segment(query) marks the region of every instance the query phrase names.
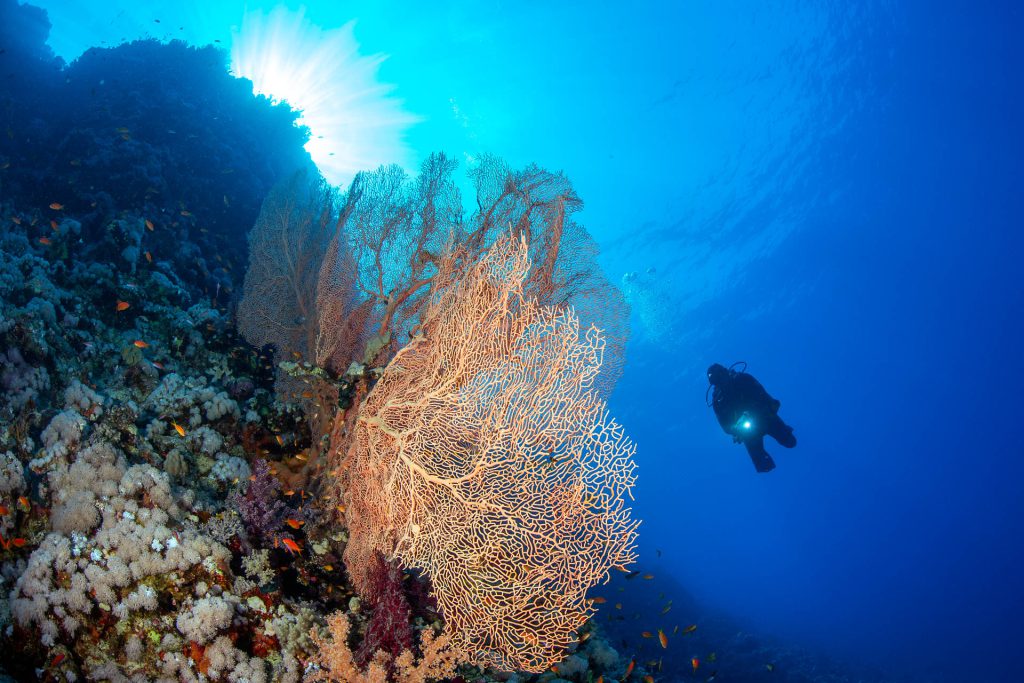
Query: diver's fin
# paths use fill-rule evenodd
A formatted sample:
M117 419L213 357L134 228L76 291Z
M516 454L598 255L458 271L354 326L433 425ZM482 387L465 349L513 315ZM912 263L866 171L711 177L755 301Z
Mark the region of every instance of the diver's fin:
M770 454L763 448L763 443L747 442L745 445L756 470L760 473L771 472L776 466Z

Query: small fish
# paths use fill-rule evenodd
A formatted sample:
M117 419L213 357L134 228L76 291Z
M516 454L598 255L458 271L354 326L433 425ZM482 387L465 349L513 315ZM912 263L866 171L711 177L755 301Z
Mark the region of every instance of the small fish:
M55 220L51 220L49 224L51 228L54 232L59 232L59 227Z
M655 683L653 678L650 674L646 674L643 679L645 683Z
M699 659L696 657L691 658L691 663L692 669L694 673L698 670L700 663Z
M293 540L288 538L285 538L281 540L283 544L290 553L294 555L301 553L301 547L298 543Z
M145 223L146 228L150 231L154 231L154 225L152 221L146 218Z
M622 603L620 602L615 604L615 609L620 610L622 609Z
M1 504L0 505L0 516L4 516L6 515L11 511L5 505Z
M283 446L284 442L283 438L279 435L275 435L275 438L279 446Z
M59 666L63 662L66 657L65 653L57 653L51 661L49 667L52 668Z
M711 683L711 682L716 680L717 678L717 670L711 672L711 674L707 677L706 682L707 683Z
M28 513L31 509L31 505L29 499L25 496L20 496L17 501L19 507L23 512Z
M769 672L773 672L775 667L774 668L774 664L768 662L765 666L767 671Z
M21 225L22 221L20 217L16 216L11 216L11 221L16 225Z
M299 453L294 456L296 460L298 460L301 462L306 462L308 459L308 454L304 451Z
M668 604L662 609L661 613L663 614L667 614L671 609L672 605Z
M650 580L654 578L654 575L649 573L643 575L642 578L646 580Z
M41 245L48 246L52 244L52 243L50 239L46 237L40 237L38 241Z
M698 628L696 624L691 624L686 627L683 631L684 635L694 633Z
M663 649L667 649L668 643L668 639L666 635L662 629L658 629L658 635L659 641Z
M15 547L20 548L26 546L26 540L23 538L14 538L11 542Z
M592 632L588 631L580 635L579 640L580 644L585 642L592 636Z
M631 659L628 665L622 678L623 682L627 679L632 672L635 666L635 659Z
M344 504L338 504L336 507L339 513L343 514L345 513L347 508Z
M57 211L63 210L64 209L64 205L58 202L54 202L49 205L50 210L51 209Z
M291 518L285 520L285 524L292 528L297 530L301 528L301 526L305 523L304 521Z
M160 370L163 370L164 368L163 364L157 361L151 361L151 365L156 368Z
M642 638L649 639L653 637L653 634L649 631L643 631L641 634Z
M186 437L186 430L180 425L173 421L172 422L173 427L180 437Z
M189 217L192 215L190 211L186 210L180 210L180 215L185 217Z
M143 253L145 257L147 261L147 262L152 263L153 258L151 252L147 251Z
M148 348L149 344L142 340L135 340L133 343L134 346L141 349Z
M604 683L603 679L603 675L600 675L596 681L594 682L597 683Z
M122 312L126 310L130 307L129 303L121 300L117 300L116 305L116 312Z

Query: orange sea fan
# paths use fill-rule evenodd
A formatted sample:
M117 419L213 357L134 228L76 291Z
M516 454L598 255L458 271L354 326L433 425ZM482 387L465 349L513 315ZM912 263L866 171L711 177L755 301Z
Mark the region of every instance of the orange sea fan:
M637 524L625 503L635 482L634 445L608 414L594 387L604 352L604 337L594 326L582 332L572 308L543 305L523 293L530 262L526 240L505 235L475 262L456 247L441 262L419 334L393 358L361 407L351 447L340 470L351 537L345 560L357 589L365 588L374 551L427 572L454 643L478 664L539 672L562 658L592 610L585 592L607 578L610 568L633 562Z

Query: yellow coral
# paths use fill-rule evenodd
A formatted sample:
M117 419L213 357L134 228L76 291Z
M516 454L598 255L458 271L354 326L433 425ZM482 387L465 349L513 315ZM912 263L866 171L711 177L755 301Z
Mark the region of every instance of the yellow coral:
M327 623L330 634L329 640L322 638L314 627L310 636L319 650L311 661L313 665L303 679L308 683L388 683L388 670L389 658L385 652L379 650L364 670L355 663L354 655L347 643L350 627L349 619L342 611L328 616ZM452 644L450 635L444 634L436 638L432 630L428 629L421 633L420 650L422 654L417 661L413 653L407 650L402 652L394 662L394 683L424 683L428 680L440 680L452 677L458 663L463 657L461 652Z

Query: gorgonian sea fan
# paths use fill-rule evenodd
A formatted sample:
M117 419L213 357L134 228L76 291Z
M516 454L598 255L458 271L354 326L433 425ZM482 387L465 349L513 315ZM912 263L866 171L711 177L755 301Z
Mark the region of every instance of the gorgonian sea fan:
M526 236L504 235L476 262L456 247L442 259L420 333L394 356L359 411L353 442L340 469L351 536L345 561L358 591L369 589L371 560L376 552L428 574L453 641L478 664L538 672L559 660L593 610L585 594L615 567L633 562L637 524L625 503L635 482L634 445L610 416L594 387L604 352L604 337L594 326L582 332L571 307L544 305L524 292L530 261Z

